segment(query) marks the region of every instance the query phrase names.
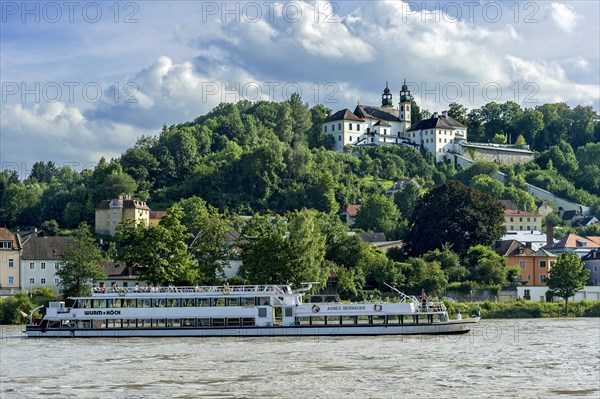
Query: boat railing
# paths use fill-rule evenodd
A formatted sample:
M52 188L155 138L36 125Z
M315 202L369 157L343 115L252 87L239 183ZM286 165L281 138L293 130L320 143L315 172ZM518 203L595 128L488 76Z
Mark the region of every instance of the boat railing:
M150 286L120 287L116 286L110 287L94 287L91 295L96 296L107 294L115 294L124 295L129 294L174 293L219 293L223 294L242 293L252 293L269 295L286 294L292 293L288 285L232 285L224 284L226 285L214 286Z
M446 312L447 310L444 303L442 302L425 301L421 302L417 309L418 309L420 313L433 313Z

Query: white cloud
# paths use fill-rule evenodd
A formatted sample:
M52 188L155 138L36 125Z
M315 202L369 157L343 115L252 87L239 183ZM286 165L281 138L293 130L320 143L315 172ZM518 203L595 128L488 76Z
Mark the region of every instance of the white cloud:
M29 108L19 104L12 104L2 107L0 114L0 128L2 144L2 167L7 169L9 164L20 165L19 168L30 168L33 162L40 160L51 160L60 164L67 164L80 168L98 161L100 157L110 158L119 156L123 149L133 144L142 131L127 125L109 122L89 121L77 108L65 106L62 102L46 104L37 104Z
M551 17L557 26L562 30L568 33L571 33L581 18L581 16L576 13L571 6L561 3L552 3L550 6L550 13Z

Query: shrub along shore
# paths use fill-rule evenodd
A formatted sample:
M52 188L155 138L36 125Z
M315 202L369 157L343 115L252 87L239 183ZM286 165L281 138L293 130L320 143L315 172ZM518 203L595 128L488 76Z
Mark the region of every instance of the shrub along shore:
M477 307L479 306L481 310L481 317L490 319L495 318L552 318L565 317L564 308L565 302L529 302L522 300L516 300L507 302L498 302L486 301L481 303L465 302L454 302L444 301L450 316L454 317L459 311L463 317L469 317L477 314ZM568 317L600 317L600 301L580 300L582 301L569 301L568 310Z

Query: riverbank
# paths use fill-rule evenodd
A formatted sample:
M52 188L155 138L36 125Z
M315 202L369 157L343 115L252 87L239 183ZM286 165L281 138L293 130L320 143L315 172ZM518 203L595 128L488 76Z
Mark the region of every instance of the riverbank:
M505 302L498 302L486 301L481 303L463 302L452 302L444 301L448 310L450 316L453 317L459 312L465 317L477 314L477 307L479 306L481 310L481 316L488 319L497 318L554 318L565 317L564 308L564 301L560 302L532 302L520 300ZM568 317L600 317L600 301L593 301L584 300L580 301L569 301Z

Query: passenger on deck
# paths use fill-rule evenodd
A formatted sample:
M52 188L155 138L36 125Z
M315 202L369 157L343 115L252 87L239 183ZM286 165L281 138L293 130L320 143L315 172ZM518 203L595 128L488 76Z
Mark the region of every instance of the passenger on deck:
M139 286L139 282L136 282L134 288L134 292L139 292L140 287Z

